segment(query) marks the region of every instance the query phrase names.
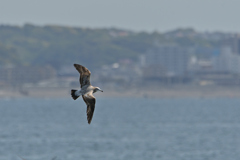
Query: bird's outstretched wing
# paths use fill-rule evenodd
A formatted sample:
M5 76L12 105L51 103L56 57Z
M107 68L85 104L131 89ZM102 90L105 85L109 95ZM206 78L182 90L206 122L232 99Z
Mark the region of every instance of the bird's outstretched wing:
M80 73L80 77L79 81L81 86L81 88L86 85L90 85L90 77L91 73L87 68L83 66L78 64L74 64L74 66L79 73Z
M82 96L82 97L87 106L87 111L86 109L88 123L90 124L92 120L93 115L95 107L96 100L94 96L90 93L88 94Z

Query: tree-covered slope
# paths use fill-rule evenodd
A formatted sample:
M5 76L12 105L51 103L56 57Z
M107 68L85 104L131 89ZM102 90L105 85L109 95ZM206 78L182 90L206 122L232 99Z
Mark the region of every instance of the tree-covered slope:
M119 29L99 29L79 28L59 26L38 26L27 24L23 26L12 26L0 25L0 65L12 64L27 65L50 65L57 68L63 65L68 65L74 63L80 63L84 64L91 63L91 66L98 67L104 64L110 64L118 61L121 59L127 59L137 60L138 56L145 53L150 48L158 43L175 43L184 46L195 46L193 45L212 46L217 45L216 41L212 42L195 36L187 36L177 37L173 34L179 34L174 32L163 34L156 32L151 33L141 32L138 33ZM186 32L196 32L191 30L184 30ZM183 32L182 30L177 32Z

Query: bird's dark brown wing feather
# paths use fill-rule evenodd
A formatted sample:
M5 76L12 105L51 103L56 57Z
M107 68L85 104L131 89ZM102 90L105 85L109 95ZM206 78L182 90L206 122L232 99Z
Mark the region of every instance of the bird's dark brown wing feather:
M91 94L87 94L87 96L85 96L83 95L82 97L87 106L87 112L86 110L87 115L87 119L89 124L91 123L95 107L95 103L96 101L95 97Z
M78 64L74 64L74 66L79 73L80 73L80 77L79 81L81 86L81 88L86 85L90 85L90 77L91 73L87 68L83 66Z

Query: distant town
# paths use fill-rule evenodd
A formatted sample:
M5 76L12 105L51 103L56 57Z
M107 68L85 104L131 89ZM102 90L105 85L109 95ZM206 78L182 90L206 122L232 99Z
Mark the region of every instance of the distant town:
M194 37L200 40L213 40L222 42L214 47L206 45L182 45L175 43L154 41L152 45L143 52L138 54L137 58L134 60L128 57L119 59L114 62L96 67L91 70L92 73L91 78L92 83L110 90L122 90L128 88L143 88L147 86L151 88L165 86L181 85L188 86L215 86L236 87L240 86L240 34L201 33L192 32L177 31L166 34L164 38ZM33 87L38 88L64 88L79 87L79 74L71 64L55 67L48 64L39 66L27 65L5 65L0 68L0 87L5 90L8 89L17 90L24 95L28 95L28 91ZM109 35L114 37L119 36L127 36L128 32L110 31ZM87 68L91 67L91 63L85 63Z

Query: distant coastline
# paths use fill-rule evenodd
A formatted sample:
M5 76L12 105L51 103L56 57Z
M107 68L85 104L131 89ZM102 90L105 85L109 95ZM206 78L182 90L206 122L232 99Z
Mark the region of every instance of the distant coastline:
M214 98L223 97L236 98L240 98L240 86L230 86L226 87L214 86L201 86L178 85L174 86L160 86L156 88L147 88L141 87L143 88L113 89L105 88L103 93L96 93L94 97L125 97L148 98ZM23 97L42 98L65 98L70 97L71 99L70 92L71 88L66 87L64 88L44 88L28 88L20 91L13 89L0 89L0 98L19 98Z

